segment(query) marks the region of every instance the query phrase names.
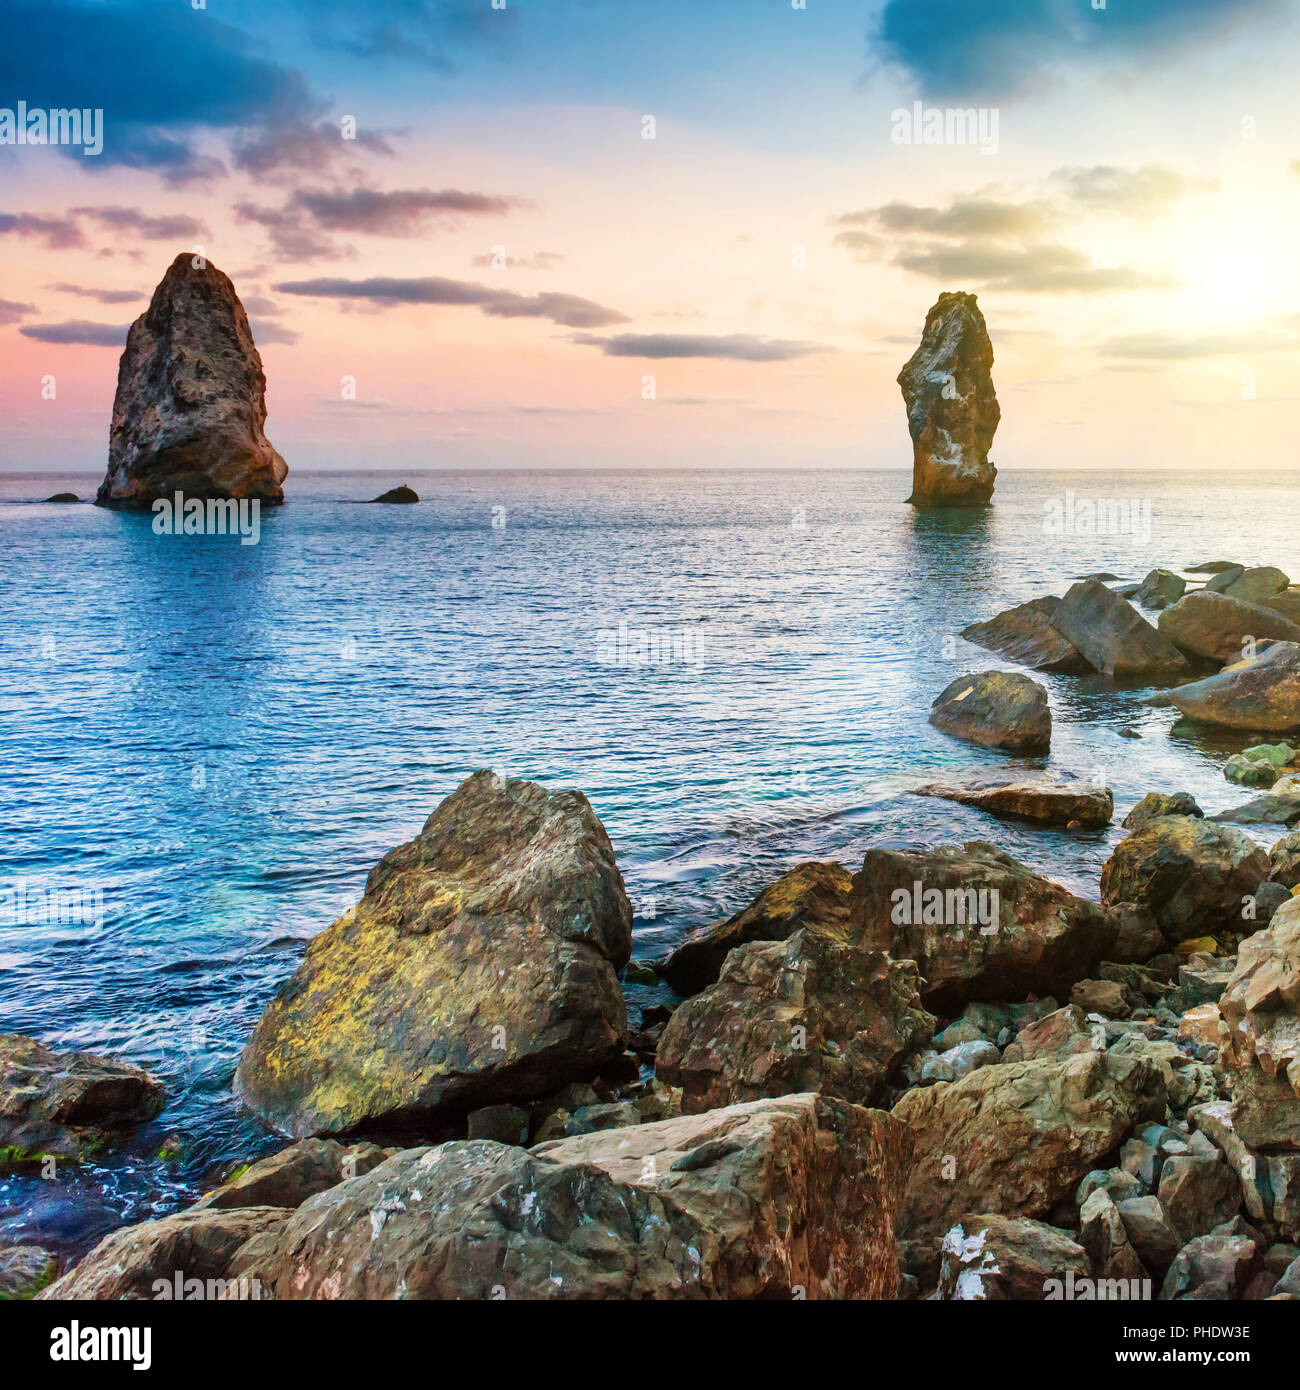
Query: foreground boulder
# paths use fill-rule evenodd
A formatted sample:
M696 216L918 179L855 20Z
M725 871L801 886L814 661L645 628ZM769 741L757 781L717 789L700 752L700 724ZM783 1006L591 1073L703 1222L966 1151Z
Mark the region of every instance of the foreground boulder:
M1061 600L1051 620L1056 628L1099 672L1122 678L1172 679L1190 673L1186 658L1127 602L1098 580L1090 579L1074 584Z
M163 1084L139 1067L86 1052L56 1052L19 1033L0 1035L0 1169L38 1161L46 1155L78 1159L99 1151L124 1129L152 1119L163 1108Z
M1233 1127L1245 1144L1258 1148L1283 1147L1300 1151L1300 899L1294 899L1275 913L1269 926L1241 943L1237 967L1219 1003L1228 1032L1227 1069L1235 1101L1232 1117Z
M1033 778L991 782L981 778L968 778L963 780L928 783L914 789L915 794L952 800L1001 816L1028 820L1047 825L1099 828L1109 824L1113 815L1113 796L1108 788L1083 783Z
M154 501L181 492L188 498L256 499L269 504L282 503L287 464L265 437L265 377L242 304L228 276L200 258L184 253L175 259L156 289L147 311L131 325L120 363L112 418L108 469L95 501L110 507L148 509Z
M1236 664L1211 677L1177 687L1170 692L1171 703L1186 717L1195 721L1225 727L1281 733L1300 731L1300 643L1280 640L1255 660Z
M246 1167L217 1188L203 1196L193 1209L197 1210L268 1206L295 1208L310 1197L328 1189L349 1178L361 1175L385 1160L392 1153L368 1142L348 1147L332 1140L306 1139Z
M236 1076L236 1091L271 1124L296 1136L415 1125L432 1133L484 1105L537 1098L592 1075L621 1052L627 1022L616 972L629 958L632 914L608 837L585 797L480 770L437 807L416 839L388 853L370 874L362 901L312 942L297 973L267 1006L244 1050Z
M854 937L867 948L886 951L896 960L915 960L923 976L922 999L927 1009L951 1018L969 1001L1022 999L1029 993L1067 995L1075 981L1087 977L1115 939L1117 924L1095 904L1081 899L988 844L973 841L962 848L950 846L914 851L869 850L854 881L850 920Z
M913 1131L916 1158L908 1177L901 1225L908 1236L948 1229L973 1207L998 1216L1044 1217L1075 1188L1099 1159L1113 1150L1137 1122L1163 1116L1167 1100L1159 1069L1143 1058L1101 1052L983 1067L959 1082L909 1090L891 1112Z
M482 1140L402 1151L377 1168L303 1204L273 1241L258 1242L238 1271L259 1280L279 1299L438 1299L893 1298L899 1283L894 1219L911 1150L906 1128L890 1115L813 1095L794 1095L672 1120L580 1136L525 1150Z
M1123 819L1122 828L1136 830L1151 820L1167 815L1187 816L1199 818L1205 815L1190 793L1182 792L1167 794L1153 792L1145 795Z
M969 625L959 635L971 643L996 652L1009 660L1032 669L1077 674L1088 669L1088 664L1079 651L1053 626L1051 619L1060 603L1059 597L1048 595L1022 604L1000 613L986 622Z
M1012 673L988 671L958 678L943 690L932 706L929 722L942 731L963 740L1003 751L1030 754L1044 753L1050 748L1051 719L1046 690L1028 677Z
M921 343L897 377L905 402L914 454L912 501L915 505L962 506L983 505L991 500L997 471L987 456L1001 415L992 380L993 351L984 318L972 293L942 293L927 314Z
M745 909L724 921L699 930L675 949L658 968L676 994L693 995L716 981L729 951L750 941L783 941L805 925L831 930L846 925L852 877L847 869L836 863L812 862L801 864L764 888Z
M1243 832L1226 825L1189 816L1167 815L1148 820L1119 843L1101 872L1101 898L1106 906L1129 902L1149 913L1168 941L1174 943L1226 929L1242 929L1243 902L1269 874L1268 854Z
M282 1207L245 1207L234 1210L189 1211L117 1230L105 1238L71 1270L37 1296L43 1300L103 1300L173 1298L210 1299L226 1296L234 1257L247 1241L280 1227L289 1213ZM242 1297L263 1297L262 1291L246 1284Z
M1247 653L1249 639L1300 641L1300 627L1270 608L1242 601L1221 593L1200 591L1188 595L1160 614L1158 631L1180 649L1193 655L1222 662L1236 662Z
M966 1216L944 1235L940 1280L936 1296L939 1301L1032 1301L1063 1297L1067 1282L1088 1277L1090 1268L1087 1252L1061 1230L1037 1221L986 1214Z
M689 1114L746 1101L804 1091L820 1091L868 1106L880 1100L887 1079L906 1055L929 1043L936 1020L919 1006L917 966L911 961L892 961L881 952L864 950L846 938L804 927L786 942L753 942L729 954L718 982L676 1009L659 1040L655 1074L670 1086L682 1086L682 1111Z

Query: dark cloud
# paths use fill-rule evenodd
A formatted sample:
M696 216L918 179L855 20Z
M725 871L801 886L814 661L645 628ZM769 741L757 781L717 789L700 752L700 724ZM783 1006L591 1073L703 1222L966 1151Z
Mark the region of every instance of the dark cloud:
M0 299L0 325L6 325L18 322L27 314L34 313L36 309L35 305L3 299Z
M1300 350L1300 338L1286 332L1261 326L1245 330L1223 330L1183 335L1152 332L1114 337L1102 344L1099 351L1106 356L1144 360L1165 360L1174 361L1227 356L1253 357L1257 354Z
M358 280L325 277L317 279L282 283L273 287L277 292L318 297L361 300L384 305L416 304L476 307L489 316L541 318L572 328L597 328L629 321L625 315L582 297L545 292L528 296L471 283L438 277L406 278L380 277Z
M1189 193L1215 190L1219 185L1217 180L1192 179L1163 166L1149 165L1131 170L1109 164L1088 167L1074 166L1057 169L1049 176L1073 202L1102 211L1142 218L1156 215Z
M40 238L49 249L79 248L85 245L84 235L75 218L67 216L59 217L21 213L17 214L0 213L0 235L9 234Z
M607 338L585 335L576 336L574 342L600 347L607 356L659 359L684 358L707 358L756 362L788 361L834 350L805 342L765 338L747 333L722 336L707 335L634 334L628 333Z
M365 188L355 188L350 190L297 190L290 201L290 207L304 210L324 229L403 237L420 235L433 220L457 218L466 215L502 215L527 204L523 199L450 189L442 190L416 189L383 191Z
M61 282L48 285L48 289L57 292L92 299L102 304L108 305L133 302L145 298L142 292L131 290L116 290L95 288Z
M125 233L147 240L171 240L209 236L207 226L196 218L183 214L150 215L137 208L124 206L87 206L71 208L69 215L88 218L113 231Z
M983 289L1037 293L1047 292L1092 293L1120 290L1175 289L1182 283L1176 276L1161 272L1149 272L1129 267L1096 267L1090 257L1074 248L1053 243L1023 247L935 245L897 254L892 263L906 270L939 281L974 281Z
M279 124L313 118L321 108L302 73L260 57L247 37L212 14L166 0L125 0L109 5L87 0L5 0L5 41L0 47L0 92L19 93L31 107L64 108L69 104L105 111L103 154L88 160L77 147L63 147L83 168L119 165L156 170L167 182L183 184L213 177L225 167L198 147L193 138L203 131Z
M259 318L250 318L250 326L255 344L261 345L276 344L294 345L299 341L299 334L274 320Z
M129 325L111 325L80 320L73 320L60 323L19 327L20 334L34 340L49 344L69 345L74 344L120 348L124 346Z
M295 260L340 259L352 254L351 248L337 246L332 239L311 225L300 211L261 207L245 201L235 205L234 210L237 220L262 226L268 232L272 248L281 257Z
M1093 9L1083 0L1000 0L995 4L973 4L968 0L887 0L873 36L878 51L911 71L928 97L1006 99L1058 79L1060 65L1140 64L1147 69L1181 48L1198 48L1245 24L1265 20L1282 9L1281 0L1119 0L1103 9Z
M315 123L298 121L270 127L235 141L235 164L239 169L259 177L284 169L296 169L320 174L339 160L352 157L358 150L389 157L395 153L384 133L358 132L353 139L344 139L340 124L328 120Z

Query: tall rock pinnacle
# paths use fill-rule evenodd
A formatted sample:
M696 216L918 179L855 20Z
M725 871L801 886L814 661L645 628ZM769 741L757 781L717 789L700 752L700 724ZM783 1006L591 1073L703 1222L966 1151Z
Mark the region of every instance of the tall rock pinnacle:
M108 470L95 501L109 507L149 509L153 501L177 491L198 498L258 499L268 504L282 503L287 464L265 437L265 377L244 309L229 278L215 267L186 253L176 258L157 287L146 312L132 324L120 362L111 426Z
M992 381L993 348L974 294L960 292L943 292L927 314L921 344L897 376L905 402L914 450L913 490L909 500L917 505L970 506L987 504L993 492L996 470L987 455L1001 416Z

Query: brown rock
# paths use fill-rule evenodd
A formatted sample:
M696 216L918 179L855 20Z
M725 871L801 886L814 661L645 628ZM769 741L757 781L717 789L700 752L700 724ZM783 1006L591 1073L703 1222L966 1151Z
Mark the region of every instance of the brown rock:
M56 1278L59 1267L58 1257L52 1252L41 1247L32 1245L0 1247L0 1302L31 1299Z
M1060 1057L1093 1051L1097 1046L1083 1010L1076 1005L1072 1004L1024 1025L1013 1042L1008 1045L1003 1054L1004 1062L1030 1061L1042 1057Z
M969 625L959 635L973 644L996 652L1009 660L1032 669L1077 674L1089 669L1087 661L1052 625L1051 618L1060 602L1058 597L1049 595L1022 604L1000 613L986 622Z
M1041 1222L992 1214L966 1215L944 1236L937 1298L942 1301L1032 1301L1061 1297L1068 1278L1088 1278L1090 1265L1086 1251L1061 1231Z
M278 1299L486 1299L893 1298L899 1288L894 1216L911 1147L904 1127L889 1115L818 1096L795 1095L679 1119L586 1135L526 1150L477 1140L403 1151L371 1172L309 1200L243 1271L261 1279Z
M1118 677L1169 679L1189 673L1188 661L1133 606L1095 579L1075 583L1067 592L1052 618L1053 624L1096 670Z
M683 1112L689 1114L769 1096L819 1090L867 1106L880 1100L887 1079L905 1056L930 1042L936 1020L919 1006L917 966L910 961L893 962L881 952L867 951L846 939L803 927L786 942L753 942L730 953L717 983L679 1007L663 1032L656 1056L656 1075L666 1084L683 1087Z
M1193 1298L1217 1300L1236 1299L1249 1281L1257 1252L1256 1243L1244 1236L1204 1235L1189 1242L1181 1249L1169 1269L1161 1289L1160 1298L1166 1300Z
M1234 1172L1220 1159L1189 1155L1166 1158L1161 1171L1158 1192L1159 1200L1183 1245L1195 1237L1209 1234L1214 1228L1230 1220L1239 1211L1242 1201L1241 1187Z
M1109 1018L1126 1018L1131 1011L1122 986L1113 980L1089 979L1077 982L1073 987L1070 995L1071 1003L1087 1013L1097 1013Z
M1046 690L1028 677L1012 673L987 671L959 678L947 686L935 700L929 718L930 723L944 732L969 742L1004 751L1032 754L1046 752L1050 747L1051 719Z
M1238 663L1213 676L1177 687L1170 692L1171 703L1188 719L1221 727L1284 733L1300 730L1300 643L1279 640L1253 661Z
M988 844L973 841L961 849L950 846L912 851L869 850L854 881L851 905L851 933L867 948L887 951L896 960L916 960L925 981L921 995L926 1008L950 1018L971 1000L1023 999L1028 993L1065 995L1076 980L1088 976L1115 938L1116 925L1097 905L1081 899Z
M804 926L832 929L847 924L852 875L838 863L809 862L801 864L763 889L745 909L724 921L699 930L675 949L658 968L676 994L694 995L717 979L729 950L751 941L782 941Z
M942 293L927 314L921 344L897 376L906 406L914 453L913 491L909 500L917 505L959 506L982 505L991 500L997 470L987 457L1001 415L991 377L993 351L983 316L972 293Z
M490 1104L533 1100L594 1074L620 1056L627 1023L616 972L629 958L632 914L608 837L584 796L480 771L468 779L434 811L418 838L388 853L371 872L362 901L312 942L296 975L267 1006L240 1060L235 1089L268 1121L296 1136L418 1125L427 1134L451 1130L469 1111Z
M1171 794L1148 793L1134 807L1121 823L1124 829L1137 829L1151 820L1168 815L1203 817L1203 812L1189 793L1179 792Z
M1177 647L1196 656L1224 662L1240 661L1247 652L1247 639L1300 641L1300 627L1272 609L1213 592L1198 591L1184 597L1160 614L1158 631Z
M914 789L915 794L952 800L984 810L995 815L1028 820L1043 824L1062 826L1076 823L1087 828L1100 828L1110 823L1113 813L1113 796L1108 788L1077 782L1030 778L990 782L980 777L963 780L928 783Z
M287 464L265 438L265 375L242 305L229 278L213 266L187 253L177 256L156 289L146 312L131 325L120 363L112 420L108 470L95 501L110 507L148 509L154 501L180 491L188 498L257 499L268 504L282 503Z
M390 1152L368 1143L347 1147L333 1140L306 1139L246 1167L216 1189L204 1195L191 1210L226 1209L262 1206L296 1208L309 1197L333 1187L347 1178L360 1175L384 1161Z

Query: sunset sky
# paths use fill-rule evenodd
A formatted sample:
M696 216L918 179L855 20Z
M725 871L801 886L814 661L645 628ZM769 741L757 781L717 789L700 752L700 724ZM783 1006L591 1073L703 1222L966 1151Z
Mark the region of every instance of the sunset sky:
M1 0L7 42L0 54L0 106L103 108L104 152L0 145L0 469L102 469L120 345L173 256L197 247L232 278L248 311L269 379L267 434L294 469L671 466L911 467L898 375L940 290L976 291L992 334L1003 419L991 455L1000 468L1176 467L1222 470L1294 467L1300 352L1300 110L1294 92L1300 6L1284 0L1024 0L874 0L506 0L315 0L87 3ZM997 146L896 144L895 111L917 102L997 113Z

